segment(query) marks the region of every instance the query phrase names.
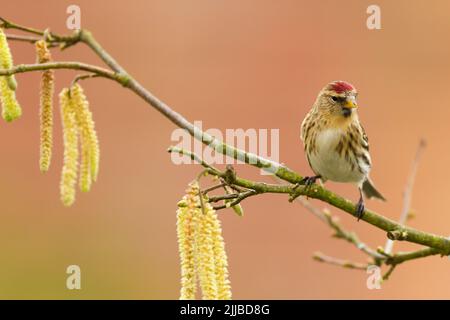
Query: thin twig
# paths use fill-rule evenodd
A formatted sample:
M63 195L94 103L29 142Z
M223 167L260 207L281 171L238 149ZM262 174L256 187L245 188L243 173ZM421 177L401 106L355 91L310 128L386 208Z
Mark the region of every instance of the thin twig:
M410 209L412 194L415 178L420 160L423 152L426 146L425 140L421 139L417 148L416 154L412 164L411 172L410 173L403 194L403 206L401 214L399 220L399 224L403 225L406 223ZM392 252L394 241L389 238L386 242L384 252L388 253Z
M34 43L40 40L42 40L42 37L28 36L24 35L6 34L7 39L11 41L21 41L25 42Z
M96 66L84 63L78 62L46 62L48 63L36 64L25 64L17 65L9 69L0 69L0 76L8 75L12 75L22 73L39 71L52 70L63 69L76 70L80 70L89 72L93 73L98 76L111 79L120 83L123 85L126 85L126 79L120 75L109 70Z
M344 229L338 222L336 218L331 215L329 211L325 210L322 211L315 207L307 199L303 198L297 198L297 202L303 205L305 208L331 227L335 232L334 237L345 240L350 243L363 252L370 256L376 260L384 259L384 257L366 244L362 242L354 232L350 232Z
M196 154L181 148L173 146L171 146L166 150L170 153L178 153L180 154L188 157L192 160L198 163L204 167L211 170L211 173L215 175L220 172L219 170L215 168L211 165L204 161L197 155Z
M99 75L97 74L85 74L83 75L79 75L74 78L71 84L71 88L72 87L79 81L94 78L99 77Z
M215 210L219 210L227 208L232 207L238 204L242 201L247 198L255 195L259 193L253 190L249 190L247 191L242 193L237 196L234 200L223 205L214 207Z
M220 184L207 188L203 190L202 191L203 194L206 194L210 192L219 188L221 188L227 184L223 182L220 183Z
M0 17L0 21L2 22L0 25L0 27L7 29L14 29L19 30L33 34L38 35L43 35L44 32L40 30L32 28L19 25L12 22L3 18L4 17Z
M324 253L317 252L313 254L313 259L317 261L330 264L339 266L350 269L367 270L368 265L363 263L348 261L350 260L345 260L332 257L322 254Z
M24 35L20 35L6 34L7 39L11 41L15 41L33 43L33 44L36 43L38 41L42 40L42 37L28 36ZM48 48L57 47L59 42L53 42L49 41L47 45Z
M52 32L46 32L46 30L41 30L33 28L20 25L12 22L0 16L0 22L1 20L0 27L7 29L13 29L18 30L35 35L44 36L45 34L47 38L46 40L50 42L70 43L74 44L79 41L78 31L75 31L72 35L68 36L63 36L56 34Z
M238 198L240 194L234 193L230 194L228 194L217 196L213 196L208 198L209 200L209 202L218 202L224 200L234 199Z
M244 189L232 184L229 184L223 179L220 180L225 183L225 184L224 188L226 192L233 192L230 190L228 190L228 188L233 190L239 193L241 193L245 191L245 189Z
M395 264L394 264L390 266L388 270L382 277L383 281L388 280L390 276L395 269L397 265Z

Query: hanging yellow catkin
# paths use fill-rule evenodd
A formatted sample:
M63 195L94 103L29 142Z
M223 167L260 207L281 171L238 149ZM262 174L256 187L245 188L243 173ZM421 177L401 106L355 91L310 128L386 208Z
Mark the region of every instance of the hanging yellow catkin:
M179 207L177 211L177 232L180 257L181 271L181 281L180 300L191 300L195 299L197 278L195 269L194 242L194 230L195 226L193 224L194 207L196 206L194 197L195 195L187 189L187 194L178 204Z
M13 62L12 55L10 51L6 36L4 33L3 29L0 28L0 65L2 69L9 69L13 66ZM15 91L17 87L17 83L13 74L12 76L7 76L5 77L7 81L8 86L11 90Z
M80 178L79 183L80 191L87 192L91 189L92 179L90 165L90 141L88 125L86 116L89 111L84 103L87 101L81 98L82 91L81 87L76 83L71 89L72 99L73 97L74 106L76 117L77 125L79 130L81 141L81 151L80 174Z
M76 192L75 187L77 179L78 169L78 131L73 104L70 94L69 89L65 88L59 95L60 99L61 114L63 130L64 150L64 161L61 178L60 186L61 200L65 206L69 206L73 204L75 200L75 194Z
M99 149L98 137L95 129L95 125L93 120L92 113L89 108L89 104L81 86L77 83L72 86L71 91L72 99L73 99L77 122L80 131L81 141L81 154L80 177L80 189L85 192L90 190L92 181L96 181L98 173L100 152Z
M194 216L194 221L199 220L195 224L197 228L195 233L196 251L197 267L200 287L202 291L202 298L205 300L214 300L218 299L218 290L216 273L214 255L214 241L212 231L212 226L207 216L209 211L205 208L205 212L200 211L197 215Z
M39 163L41 172L47 172L51 162L53 138L53 104L54 82L54 74L53 70L47 70L42 73L41 81L40 100L40 159ZM51 61L51 55L46 43L44 40L36 41L37 63L45 63Z
M211 230L211 234L213 245L214 258L216 279L217 287L217 300L229 300L232 298L231 289L231 285L228 276L228 264L224 240L222 236L222 231L221 224L216 212L209 203L206 202L204 205L205 209L205 218L210 226Z
M90 168L89 157L90 159L89 152L89 144L86 134L80 134L81 142L81 153L80 172L80 176L79 185L81 192L89 192L92 184L92 178ZM84 128L80 128L81 131L84 131Z
M190 184L186 194L180 202L177 217L178 220L177 229L181 262L182 276L181 282L182 286L180 299L195 299L196 282L197 278L202 291L202 298L207 300L216 299L231 299L231 287L228 279L227 260L220 222L215 211L204 196L201 202L199 195L200 190L198 183L195 181Z
M22 113L21 107L17 101L15 93L15 90L17 86L14 76L0 76L0 99L2 106L2 116L5 121L10 122L20 117ZM13 62L11 53L8 44L6 36L0 27L0 67L3 69L9 69L13 66Z

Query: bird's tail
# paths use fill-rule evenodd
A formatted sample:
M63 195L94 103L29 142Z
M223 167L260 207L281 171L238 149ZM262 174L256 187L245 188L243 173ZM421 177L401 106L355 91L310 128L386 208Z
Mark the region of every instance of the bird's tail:
M364 194L368 199L373 198L377 198L381 200L386 201L386 200L382 194L375 188L372 182L368 177L363 183L362 188L362 190Z

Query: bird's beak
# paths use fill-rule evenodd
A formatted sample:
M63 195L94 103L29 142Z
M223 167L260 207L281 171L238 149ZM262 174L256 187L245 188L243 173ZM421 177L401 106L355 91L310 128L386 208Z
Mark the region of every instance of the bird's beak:
M357 105L356 100L354 96L351 96L347 97L345 102L344 107L347 108L352 109L357 108Z

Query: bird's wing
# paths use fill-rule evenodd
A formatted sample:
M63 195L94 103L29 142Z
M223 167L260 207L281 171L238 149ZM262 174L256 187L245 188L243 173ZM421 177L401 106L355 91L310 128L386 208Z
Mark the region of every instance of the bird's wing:
M363 146L368 152L369 150L369 140L367 135L362 125L360 123L361 134L363 141Z
M307 115L305 117L301 125L301 132L300 137L303 142L307 141L306 140L307 133L308 129L310 126L311 115L311 111L309 111Z

